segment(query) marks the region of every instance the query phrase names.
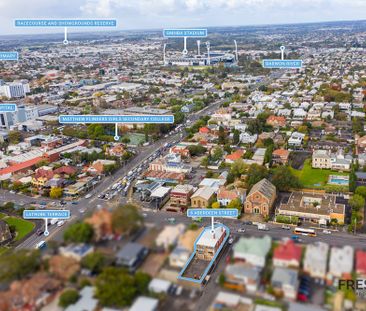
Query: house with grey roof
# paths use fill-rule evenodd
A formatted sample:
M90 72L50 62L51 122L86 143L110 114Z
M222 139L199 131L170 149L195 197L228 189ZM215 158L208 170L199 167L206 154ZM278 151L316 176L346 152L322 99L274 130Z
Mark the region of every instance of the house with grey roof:
M298 274L298 270L293 270L288 268L276 267L273 272L271 280L271 284L274 290L279 293L283 294L284 297L288 299L295 300L297 295L298 286L299 286Z

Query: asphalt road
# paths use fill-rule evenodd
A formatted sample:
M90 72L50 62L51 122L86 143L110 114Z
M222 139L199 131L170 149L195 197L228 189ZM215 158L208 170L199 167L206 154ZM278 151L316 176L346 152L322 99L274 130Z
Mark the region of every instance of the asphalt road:
M44 235L38 236L35 232L25 240L18 245L15 249L33 248L42 240L48 241L52 239L59 241L62 241L62 236L65 229L70 224L82 219L99 205L105 206L107 202L97 198L97 195L103 192L118 179L126 175L131 170L140 165L143 161L151 156L156 150L160 148L166 143L170 143L174 141L181 140L179 132L166 138L163 138L151 145L139 148L138 153L135 157L111 176L104 178L90 193L94 194L91 198L87 199L83 197L79 199L77 205L69 203L64 207L71 210L71 217L61 228L54 225L48 227L49 231L49 236L45 237ZM36 199L25 195L11 193L5 190L0 190L0 201L7 202L9 201L16 202L26 205L36 201ZM202 116L211 114L222 104L224 100L219 100L196 113L192 114L188 117L192 122L191 124ZM43 198L38 198L37 200L47 202L53 201L58 202L60 201ZM80 213L80 210L85 210L85 213Z

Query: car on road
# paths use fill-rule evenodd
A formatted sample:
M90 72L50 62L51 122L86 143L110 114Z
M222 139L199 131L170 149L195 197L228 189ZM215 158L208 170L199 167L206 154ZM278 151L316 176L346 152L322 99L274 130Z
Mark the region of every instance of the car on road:
M231 237L228 241L229 244L231 245L234 241L233 237L232 239Z
M148 215L147 213L142 213L142 215L145 219Z
M176 219L172 217L170 218L166 218L166 222L167 221L174 224L176 221Z
M323 231L324 234L330 234L333 232L329 231L331 230L325 229Z
M85 194L85 199L88 199L92 197L92 194L90 193L86 195Z
M43 234L44 233L44 229L40 228L36 231L37 236L39 236Z
M51 219L50 224L51 225L57 224L56 223L60 220L58 219L54 218L56 219Z
M60 227L64 225L65 221L62 220L57 222L57 227Z
M238 231L238 233L245 233L246 231L246 229L244 228L239 228Z
M77 205L79 203L77 201L73 201L72 203L73 205Z
M251 221L243 221L243 224L246 225L251 225L254 223Z
M46 247L47 243L46 245L46 241L43 240L41 241L40 242L36 244L35 248L37 249L41 249L45 247Z
M285 230L289 230L292 228L288 225L282 225L281 228Z
M85 208L81 208L80 210L79 208L79 212L82 214L85 213L86 209Z

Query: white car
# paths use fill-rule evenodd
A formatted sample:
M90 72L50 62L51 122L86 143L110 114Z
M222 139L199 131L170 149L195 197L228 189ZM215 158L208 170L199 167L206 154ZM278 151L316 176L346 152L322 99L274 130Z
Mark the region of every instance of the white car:
M57 222L57 227L59 227L63 226L65 222L62 220Z
M245 228L239 228L238 231L238 233L245 233L246 229L245 231Z
M55 224L60 220L56 219L51 219L50 224L53 225Z
M85 213L86 209L82 208L83 209L79 209L79 211L81 214Z
M331 231L327 229L324 229L323 232L325 234L331 234Z

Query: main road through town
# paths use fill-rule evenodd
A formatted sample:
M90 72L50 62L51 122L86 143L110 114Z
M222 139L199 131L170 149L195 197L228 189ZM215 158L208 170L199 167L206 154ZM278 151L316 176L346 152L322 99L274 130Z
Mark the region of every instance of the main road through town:
M180 132L157 141L148 146L140 147L136 156L112 175L105 178L98 184L95 187L91 192L94 195L89 199L84 198L79 199L78 204L67 204L65 208L70 209L71 213L71 217L63 226L59 227L53 225L48 227L50 234L46 237L43 235L38 236L35 232L19 244L15 249L34 248L39 242L43 240L47 241L52 239L61 240L63 232L67 226L83 218L99 205L103 206L108 203L97 198L97 195L103 192L118 179L124 176L131 170L138 166L153 154L160 148L164 146L164 144L182 140ZM25 206L36 200L34 198L24 195L12 193L6 190L0 190L0 202L7 202L9 201L18 203ZM225 101L223 100L218 100L197 113L193 113L188 118L193 122L203 116L210 115ZM43 198L37 198L41 202L48 202L53 201L58 202L60 201ZM85 213L81 213L80 211L85 211Z

